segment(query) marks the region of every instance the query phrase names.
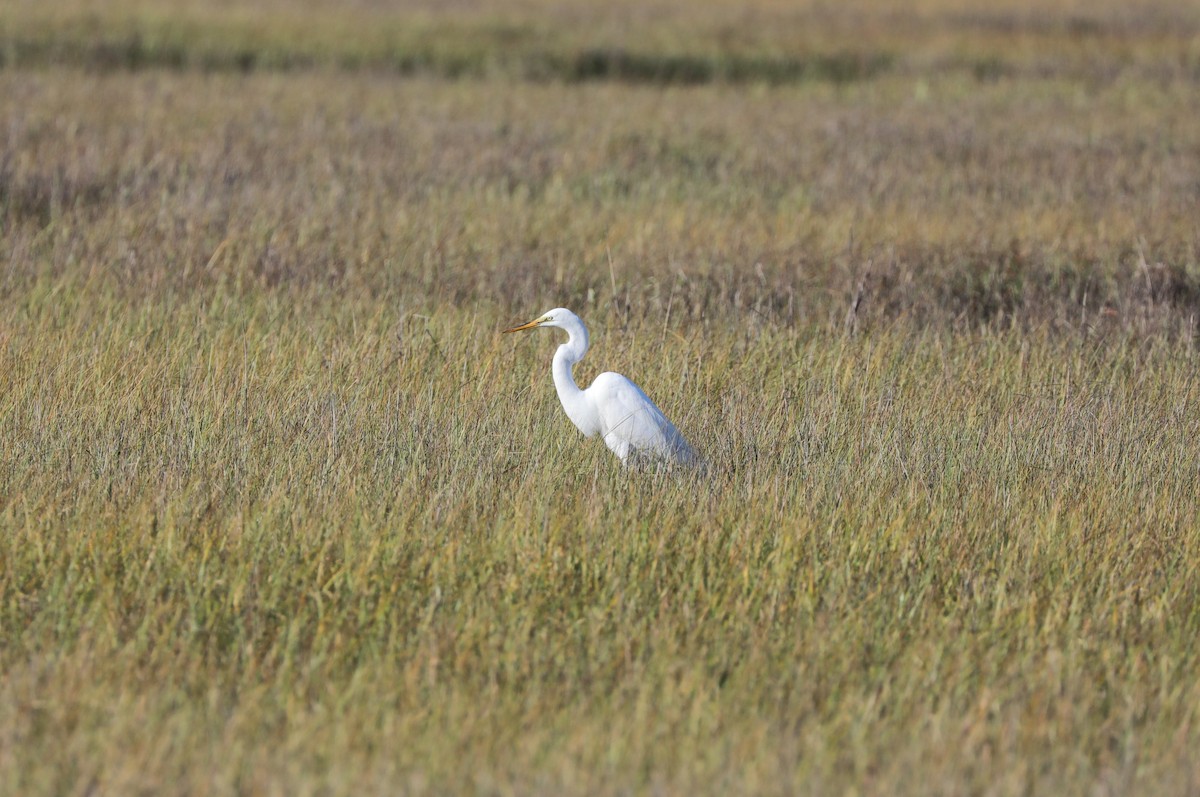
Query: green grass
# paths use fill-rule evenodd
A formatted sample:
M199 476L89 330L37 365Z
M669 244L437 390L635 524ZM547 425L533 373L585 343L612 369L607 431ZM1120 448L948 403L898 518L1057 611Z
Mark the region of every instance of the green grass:
M651 81L616 73L581 82L496 68L464 76L433 68L403 77L366 62L289 67L266 56L248 72L204 66L206 47L228 34L254 52L302 53L329 46L331 9L320 3L276 3L221 16L181 3L183 57L114 70L68 53L82 40L73 20L90 12L113 37L161 12L154 3L50 13L26 4L0 12L8 42L40 37L54 46L0 74L0 585L0 794L704 794L1191 794L1200 782L1200 578L1200 378L1196 377L1200 274L1194 218L1200 183L1200 92L1185 71L1155 69L1152 41L1185 42L1189 12L1163 3L1134 22L1115 5L1033 11L1016 1L989 13L927 0L909 18L753 6L746 20L719 2L692 18L659 4L625 50L708 62L712 34L737 58L816 57L862 35L861 53L894 52L887 68L852 79ZM500 336L497 331L560 303L578 310L593 334L580 382L611 368L638 381L711 463L704 475L624 472L599 441L581 439L559 408L548 373L555 333ZM539 17L564 53L610 48L620 7L575 6L554 16L533 0L497 13L361 9L338 18L350 32L405 22L464 30ZM830 30L827 50L794 50L779 43L819 16ZM981 74L960 64L1005 51L1005 69ZM1079 50L1026 50L1031 38L1077 40ZM488 59L490 39L454 44Z
M941 335L895 329L852 338L765 328L749 341L736 331L650 348L659 326L649 321L628 332L643 343L620 357L616 328L603 329L595 356L638 375L713 461L707 479L623 474L600 445L585 446L558 411L545 372L548 341L514 346L492 334L502 318L451 310L405 325L392 308L314 297L287 308L265 298L144 306L70 285L53 302L36 295L25 322L8 320L4 515L6 788L20 793L69 791L95 781L107 791L256 789L554 791L726 788L759 791L910 790L913 771L936 791L1066 789L1106 782L1114 789L1184 789L1194 771L1198 524L1194 356L1176 348L1125 343L1089 347L1035 335ZM85 295L96 316L71 306ZM417 333L400 347L397 329Z

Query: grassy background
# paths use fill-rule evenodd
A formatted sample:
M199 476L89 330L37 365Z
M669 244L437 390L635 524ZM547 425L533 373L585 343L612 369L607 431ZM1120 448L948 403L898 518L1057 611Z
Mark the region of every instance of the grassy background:
M1200 787L1200 653L1200 468L1196 325L1200 302L1200 142L1196 12L1187 4L786 4L430 4L424 5L71 3L0 8L0 226L0 792L17 794L702 793L1191 793ZM559 409L547 375L553 333L511 340L496 331L560 303L579 310L594 334L579 380L611 368L638 380L714 465L706 478L623 473L598 442L581 440Z
M1098 0L1007 0L986 4L964 0L849 0L840 4L808 0L714 0L685 6L674 0L560 3L553 0L482 1L388 0L260 0L256 3L192 0L63 0L54 4L15 0L0 11L0 59L9 64L71 63L100 68L147 67L218 70L299 69L319 66L437 74L574 80L613 79L656 82L861 80L887 72L914 74L960 70L979 77L1069 75L1077 79L1108 80L1119 74L1135 74L1144 79L1194 79L1200 71L1200 9L1186 2Z

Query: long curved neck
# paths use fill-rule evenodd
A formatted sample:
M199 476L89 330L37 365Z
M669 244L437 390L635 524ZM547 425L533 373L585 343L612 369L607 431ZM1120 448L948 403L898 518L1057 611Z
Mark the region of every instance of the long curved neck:
M567 342L559 346L553 358L552 373L557 392L564 409L573 422L586 434L587 416L584 393L575 382L572 371L573 365L582 359L589 347L589 339L587 331L581 321L562 326L568 333L569 337Z

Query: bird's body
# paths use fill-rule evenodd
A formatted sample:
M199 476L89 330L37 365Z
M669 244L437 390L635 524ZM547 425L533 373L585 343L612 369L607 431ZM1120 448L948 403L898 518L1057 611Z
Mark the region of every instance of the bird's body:
M572 367L584 357L589 345L588 332L581 319L569 310L559 308L547 312L533 322L504 331L511 332L540 327L558 327L568 332L568 341L560 346L553 357L552 374L557 392L567 416L586 437L600 435L610 450L626 465L644 458L675 464L695 464L696 457L689 444L655 404L636 384L622 375L610 372L599 374L588 389L580 389L573 379Z

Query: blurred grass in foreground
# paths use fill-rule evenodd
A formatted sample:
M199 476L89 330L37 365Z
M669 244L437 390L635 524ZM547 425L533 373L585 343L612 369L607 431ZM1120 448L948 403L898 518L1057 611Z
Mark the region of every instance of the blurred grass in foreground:
M842 3L719 0L685 5L676 0L560 3L552 0L509 0L503 3L357 2L350 6L329 0L213 3L190 0L65 0L55 3L15 2L0 9L0 65L23 67L53 64L105 69L289 70L323 68L542 80L610 80L659 83L859 81L894 72L905 74L965 73L983 79L1056 76L1105 82L1125 73L1152 80L1195 79L1200 72L1200 10L1187 2L1093 2L1014 0L984 5L960 0L854 1Z

